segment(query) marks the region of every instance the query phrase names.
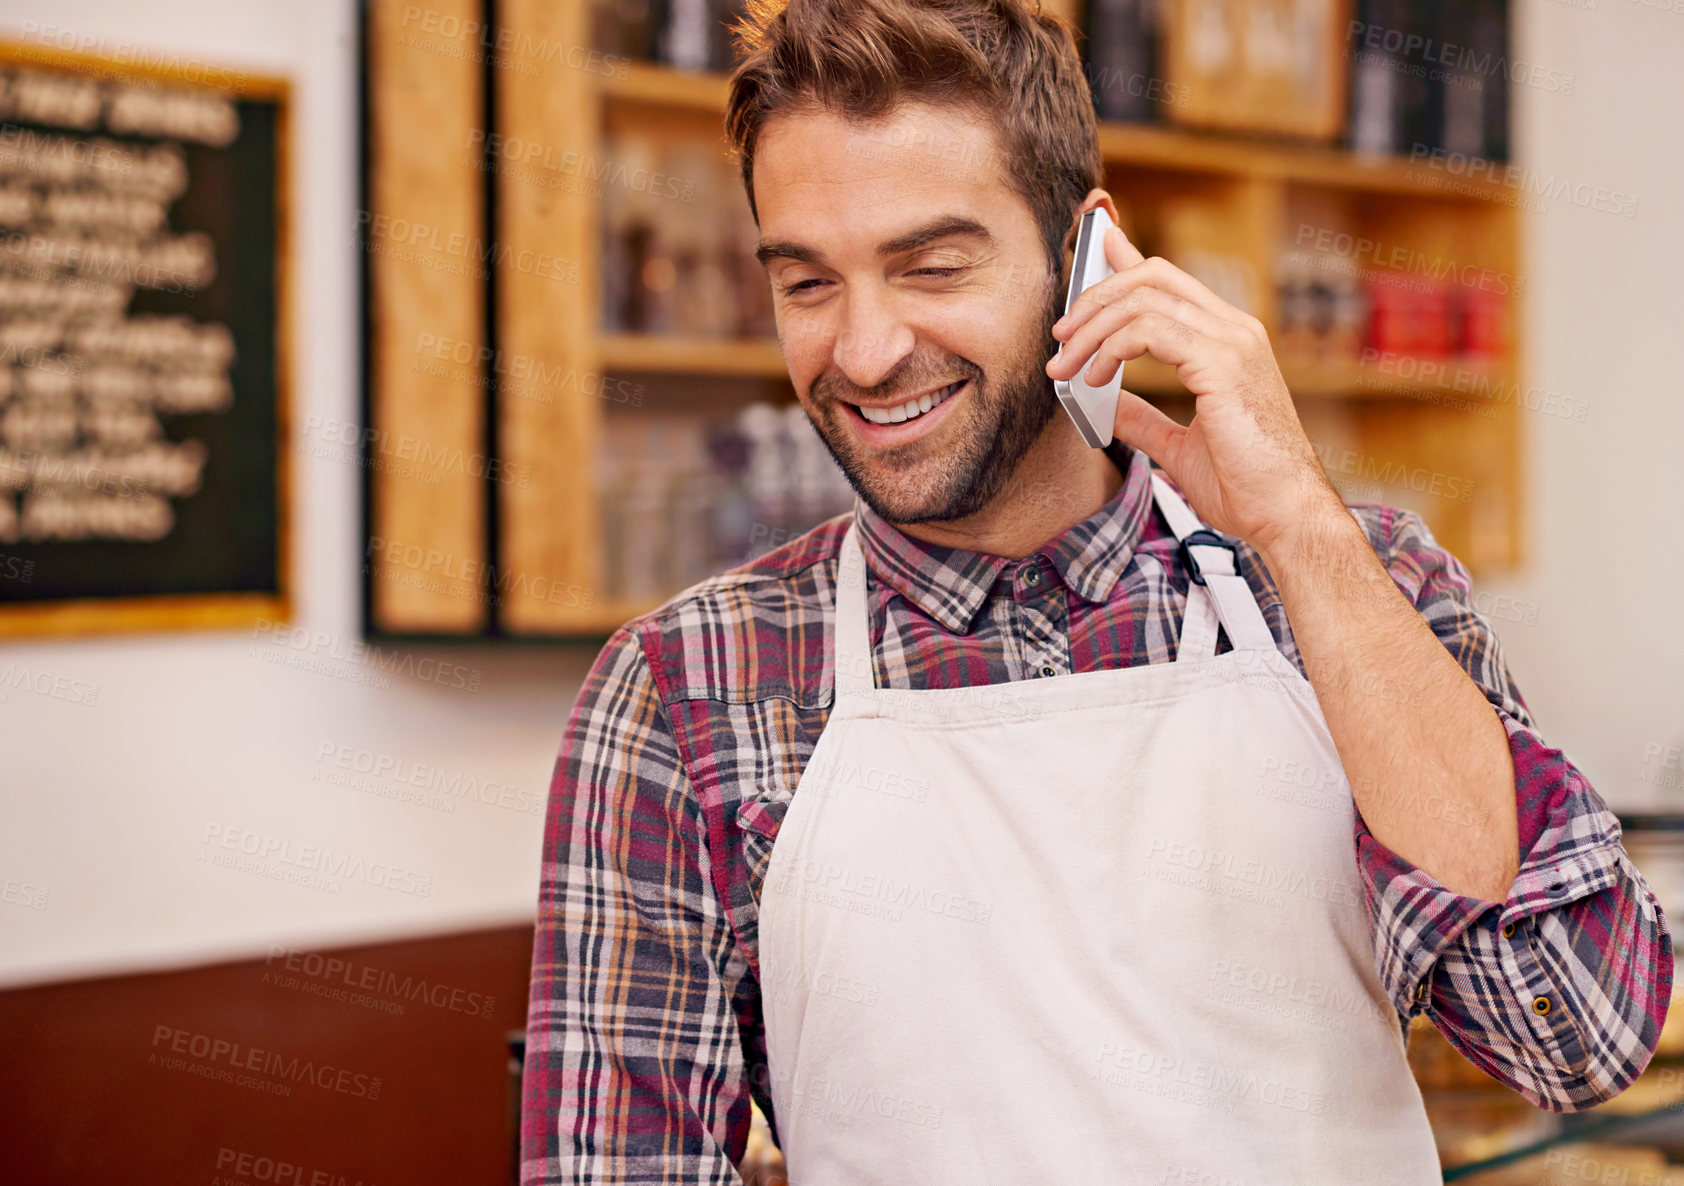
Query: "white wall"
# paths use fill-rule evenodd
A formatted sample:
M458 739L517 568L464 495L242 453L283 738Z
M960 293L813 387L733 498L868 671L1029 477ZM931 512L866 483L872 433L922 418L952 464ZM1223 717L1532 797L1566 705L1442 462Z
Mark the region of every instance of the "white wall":
M1593 10L1545 0L1518 0L1516 58L1575 76L1571 94L1518 87L1518 156L1552 192L1563 181L1594 202L1587 185L1638 198L1637 215L1628 219L1558 198L1527 220L1529 381L1545 390L1592 401L1584 424L1542 414L1527 414L1531 531L1529 568L1501 589L1538 607L1537 626L1507 622L1501 630L1517 680L1545 730L1614 805L1680 804L1680 771L1664 769L1665 755L1644 761L1651 749L1684 746L1684 641L1674 620L1684 592L1684 550L1677 544L1684 507L1684 332L1679 331L1684 267L1684 142L1676 122L1684 104L1684 4L1677 0L1600 0Z
M535 898L542 817L466 800L447 814L316 781L322 746L440 766L448 774L543 796L567 711L594 648L513 654L476 647L425 652L482 673L477 693L394 675L387 690L350 682L367 667L338 660L325 675L266 662L287 652L244 635L202 634L5 645L0 660L99 686L94 707L14 689L0 706L0 877L50 891L42 910L0 900L0 982L14 983L263 952L271 942L311 945L529 918ZM1684 504L1684 468L1674 460L1684 436L1684 335L1678 328L1677 278L1684 275L1684 168L1674 122L1683 97L1684 13L1613 0L1587 10L1545 0L1521 0L1517 56L1575 76L1572 95L1519 88L1518 149L1538 174L1638 195L1640 216L1626 221L1560 200L1529 220L1530 379L1540 387L1593 401L1585 424L1530 414L1532 564L1494 589L1537 606L1537 625L1503 625L1517 679L1548 732L1617 804L1640 796L1647 748L1684 743L1684 643L1665 617L1684 587L1684 557L1672 521ZM29 21L293 78L296 87L297 335L296 417L354 418L357 401L356 256L347 250L355 204L354 30L350 0L9 0L0 34L18 36ZM357 471L296 452L299 623L341 654L356 640ZM295 845L317 844L432 876L428 897L353 883L332 895L202 863L210 827L243 829Z
M357 639L358 470L295 450L297 625L327 640L308 653L327 660L327 673L284 667L274 660L306 654L241 631L3 645L0 662L98 687L92 707L13 686L0 704L0 879L16 883L0 906L0 982L15 983L264 952L270 943L312 945L530 919L535 908L543 815L518 811L521 800L542 802L566 716L594 647L512 654L484 647L424 649L413 653L464 667L440 681L383 672L347 657ZM0 17L0 35L39 41L46 26L104 40L92 49L121 54L128 44L293 80L295 105L296 293L295 425L312 415L354 422L358 399L357 255L348 250L357 200L354 7L350 0L10 0ZM211 828L239 829L279 843L324 845L365 862L385 862L433 879L427 896L352 881L332 893L203 863L204 839ZM378 761L376 754L437 767L460 787L471 781L514 807L459 797L453 814L317 781L336 764L316 759L324 747L349 746L350 763ZM373 675L390 681L385 690L353 681ZM49 891L40 910L17 904L38 899L35 886ZM479 690L450 687L477 674ZM429 778L410 765L398 777Z

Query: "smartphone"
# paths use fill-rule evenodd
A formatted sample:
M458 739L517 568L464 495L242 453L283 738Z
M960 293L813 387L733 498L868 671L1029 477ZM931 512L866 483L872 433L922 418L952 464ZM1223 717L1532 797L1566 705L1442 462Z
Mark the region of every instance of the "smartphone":
M1069 380L1054 380L1054 388L1061 405L1075 424L1086 443L1095 448L1103 448L1111 442L1124 367L1120 366L1110 381L1099 387L1088 385L1080 371ZM1106 257L1103 245L1105 235L1114 225L1102 206L1084 213L1079 226L1064 313L1069 312L1080 293L1112 275L1113 270Z

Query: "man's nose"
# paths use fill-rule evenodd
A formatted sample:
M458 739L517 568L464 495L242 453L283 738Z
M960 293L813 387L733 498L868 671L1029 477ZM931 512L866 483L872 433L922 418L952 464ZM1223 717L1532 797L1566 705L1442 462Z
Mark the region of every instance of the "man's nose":
M885 295L856 291L848 294L843 322L838 332L833 351L833 362L854 385L861 388L872 388L881 383L914 348L915 336L912 330L897 313L893 299Z

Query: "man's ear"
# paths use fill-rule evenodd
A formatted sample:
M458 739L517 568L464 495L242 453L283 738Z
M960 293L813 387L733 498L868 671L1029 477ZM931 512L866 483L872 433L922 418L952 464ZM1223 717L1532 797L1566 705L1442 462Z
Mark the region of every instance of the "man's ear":
M1073 251L1082 216L1088 211L1096 207L1103 207L1114 224L1120 225L1120 218L1113 200L1107 191L1101 188L1093 188L1082 200L1074 213L1064 241L1064 248L1067 253Z
M1064 239L1063 248L1064 263L1060 275L1060 287L1067 286L1070 268L1073 264L1073 254L1082 216L1089 210L1102 205L1114 224L1121 225L1117 209L1109 193L1100 187L1089 191L1075 211Z

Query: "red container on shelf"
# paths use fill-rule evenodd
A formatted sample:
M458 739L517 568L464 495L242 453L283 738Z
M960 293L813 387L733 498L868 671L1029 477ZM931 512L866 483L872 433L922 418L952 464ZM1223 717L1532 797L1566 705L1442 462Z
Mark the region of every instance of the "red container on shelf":
M1458 351L1465 356L1479 358L1502 358L1508 355L1510 348L1510 307L1507 295L1476 287L1463 287L1460 293L1461 316Z
M1401 272L1372 276L1367 280L1369 316L1367 345L1381 352L1416 357L1441 357L1450 353L1453 343L1451 328L1451 296L1447 286Z

